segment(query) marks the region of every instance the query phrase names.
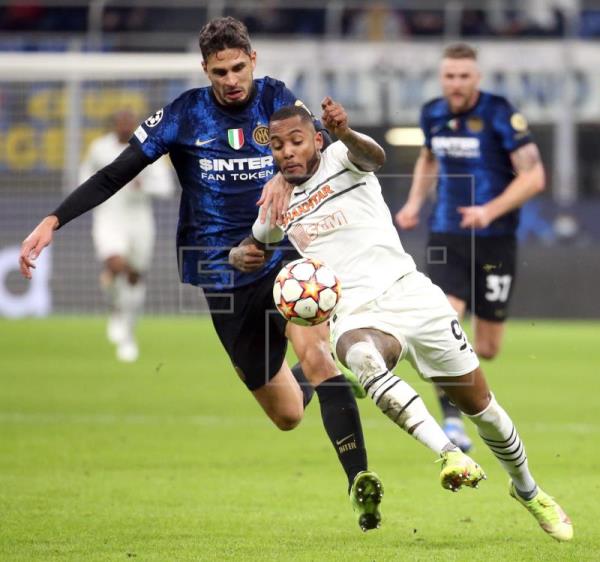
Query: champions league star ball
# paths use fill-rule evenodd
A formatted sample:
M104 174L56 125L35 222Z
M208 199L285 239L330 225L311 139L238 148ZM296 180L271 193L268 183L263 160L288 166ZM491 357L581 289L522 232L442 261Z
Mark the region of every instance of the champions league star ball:
M333 312L341 296L341 283L332 270L319 261L307 258L301 258L286 265L278 274L273 289L273 296L276 307L286 320L301 326L311 326L319 324L327 320Z

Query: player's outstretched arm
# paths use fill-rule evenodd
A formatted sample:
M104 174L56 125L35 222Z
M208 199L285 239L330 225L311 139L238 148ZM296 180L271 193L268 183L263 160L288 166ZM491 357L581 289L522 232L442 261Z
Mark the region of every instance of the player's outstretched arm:
M408 230L416 227L419 223L419 213L434 183L437 176L438 166L437 160L431 150L425 146L423 146L415 164L411 186L407 200L403 207L396 213L395 218L396 223L401 229Z
M348 117L346 112L342 105L336 102L329 97L325 97L321 104L323 110L322 121L326 128L348 147L348 158L361 169L368 172L376 171L384 164L386 159L385 152L381 146L368 136L359 133L351 129L348 124Z
M140 173L150 162L141 151L130 146L123 151L113 162L100 170L77 188L48 216L37 226L23 242L19 259L21 272L25 278L30 279L32 274L31 269L36 267L33 262L47 245L51 243L54 231L63 226L68 222L100 204L116 193L120 189Z
M484 228L499 217L520 207L527 201L545 189L545 172L539 151L535 143L529 143L510 153L510 157L517 175L508 185L501 194L484 205L479 206L459 207L458 211L462 215L461 228Z
M21 274L27 279L31 279L32 275L31 269L36 267L34 262L43 250L46 247L52 242L54 230L58 229L59 223L58 218L54 215L50 215L42 220L23 242L21 248L19 263Z

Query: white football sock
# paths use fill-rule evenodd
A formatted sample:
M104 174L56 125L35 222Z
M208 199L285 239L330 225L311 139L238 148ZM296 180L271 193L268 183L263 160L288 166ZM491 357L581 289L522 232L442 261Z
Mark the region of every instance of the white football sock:
M130 331L131 338L133 338L133 331L138 317L142 312L145 300L146 290L146 284L140 281L135 284L130 284L125 280L119 287L119 308L122 312L126 323Z
M477 414L467 416L476 424L479 434L510 476L520 496L526 499L531 499L537 491L537 486L529 470L525 448L510 417L506 412L497 402L493 394L491 400L483 411Z
M378 407L395 423L437 454L447 450L452 450L456 448L450 441L438 424L428 411L424 403L418 394L411 386L401 379L388 371L384 360L379 352L373 344L366 342L358 342L350 347L346 355L346 359L348 366L359 378L362 385Z
M142 312L145 300L146 292L146 284L139 280L136 284L131 284L127 283L123 295L123 309L137 316Z
M111 273L104 270L100 276L100 286L105 295L111 311L117 311L119 299L118 292L118 279L122 276L115 276Z
M127 296L126 296L128 284L126 277L123 273L115 275L110 289L113 307L116 312L121 313L123 312Z

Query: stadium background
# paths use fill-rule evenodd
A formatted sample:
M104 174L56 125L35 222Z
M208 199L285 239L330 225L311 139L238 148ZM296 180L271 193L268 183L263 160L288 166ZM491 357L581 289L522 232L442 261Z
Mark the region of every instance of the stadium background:
M118 107L132 107L144 118L188 87L206 84L196 46L197 31L207 17L230 13L247 21L259 54L257 76L268 74L282 79L312 108L317 109L324 94L332 95L347 107L353 123L379 140L389 153L388 162L381 173L385 196L392 210L398 209L406 197L419 140L411 136L422 103L439 93L436 71L441 46L459 36L479 46L485 87L506 95L529 119L548 172L548 191L524 208L518 280L513 309L513 316L592 318L600 317L600 299L592 298L600 271L600 159L597 139L600 132L600 77L597 72L598 39L600 35L600 4L567 1L527 2L340 2L321 7L315 2L193 2L177 0L166 9L151 1L87 2L57 1L44 2L0 2L0 84L2 105L0 112L0 316L16 316L102 312L105 306L97 281L99 265L94 258L90 237L90 216L83 217L63 229L29 285L19 278L15 258L20 239L76 184L80 158L90 141L106 129L108 118ZM177 200L157 204L158 244L149 281L148 314L194 313L205 309L200 295L177 282L173 236L177 215ZM419 230L401 235L406 246L422 265L425 220ZM400 139L389 132L395 128L409 128Z

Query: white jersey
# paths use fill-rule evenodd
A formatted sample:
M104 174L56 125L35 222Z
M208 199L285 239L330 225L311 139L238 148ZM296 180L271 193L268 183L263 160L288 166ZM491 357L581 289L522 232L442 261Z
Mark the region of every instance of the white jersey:
M284 229L290 240L302 256L318 259L331 268L342 281L342 298L337 311L348 313L359 306L376 298L394 284L399 278L417 269L413 259L403 248L382 195L379 182L373 173L360 170L348 159L348 148L340 140L329 146L322 154L318 169L308 181L294 188L284 223Z
M151 199L153 196L165 198L173 194L175 186L172 174L166 161L162 158L148 166L134 179L106 201L94 209L94 217L111 215L116 220L131 218L132 213L151 215L152 211ZM111 132L95 140L91 143L85 158L80 167L80 181L83 182L100 169L112 162L128 145L128 143L120 143L116 134Z
M417 271L412 257L404 251L381 193L381 186L373 173L361 171L349 160L347 147L339 141L324 150L317 172L305 183L294 188L285 221L284 230L301 255L322 261L334 270L342 284L342 296L330 323L334 350L343 334L357 329L370 328L392 335L401 345L403 354L423 378L463 376L478 367L478 360L461 329L455 312L442 291L425 276ZM262 242L276 242L283 232L271 231L257 220L253 229L253 236Z

